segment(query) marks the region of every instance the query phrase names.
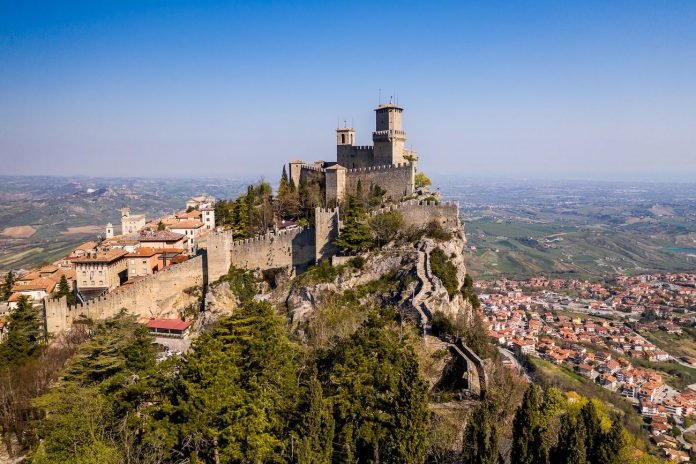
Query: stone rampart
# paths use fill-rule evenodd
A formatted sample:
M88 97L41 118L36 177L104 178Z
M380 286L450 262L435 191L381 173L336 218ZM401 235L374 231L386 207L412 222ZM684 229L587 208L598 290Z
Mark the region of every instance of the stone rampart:
M287 231L281 231L238 241L232 243L229 250L231 264L237 267L248 269L268 269L272 268L307 265L314 260L314 230L298 228Z
M107 294L74 306L68 306L65 299L44 299L44 305L46 328L48 333L55 334L70 327L75 320L84 317L96 320L111 317L124 308L130 312L141 316L154 317L173 312L172 303L181 294L185 288L204 285L204 261L202 256L197 256L182 263L173 265L163 269L157 273L134 282L117 288Z
M455 202L444 202L409 200L396 204L387 206L371 212L370 215L373 216L391 211L397 211L403 216L405 227L422 227L433 221L438 221L445 229L454 229L459 227L459 205Z

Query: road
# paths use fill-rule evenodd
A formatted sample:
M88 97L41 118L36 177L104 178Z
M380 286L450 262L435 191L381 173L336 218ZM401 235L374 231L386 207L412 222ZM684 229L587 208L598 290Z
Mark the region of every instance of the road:
M518 371L523 374L526 380L531 382L531 380L524 368L511 351L501 347L498 347L498 351L515 365Z

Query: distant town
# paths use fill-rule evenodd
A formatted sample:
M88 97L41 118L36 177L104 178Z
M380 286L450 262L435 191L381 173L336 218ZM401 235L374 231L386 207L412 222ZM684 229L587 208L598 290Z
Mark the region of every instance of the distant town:
M685 333L696 329L696 273L676 273L619 276L606 283L537 277L524 280L509 280L479 281L475 283L484 311L484 321L489 337L503 349L512 351L518 358L528 356L562 367L623 397L635 405L644 418L655 443L675 455L684 433L695 432L691 420L696 417L696 384L674 386L669 384L680 365L690 371L696 365L696 356L688 355L688 347L694 341ZM673 427L678 427L678 432L669 434Z

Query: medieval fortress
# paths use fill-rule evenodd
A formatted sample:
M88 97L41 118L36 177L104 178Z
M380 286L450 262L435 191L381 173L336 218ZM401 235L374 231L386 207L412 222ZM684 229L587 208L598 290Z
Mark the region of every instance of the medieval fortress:
M193 287L205 287L227 273L231 266L252 270L283 268L299 273L320 260L332 258L336 253L333 243L338 236L341 226L339 207L348 196L377 187L385 191L385 205L373 215L392 210L400 211L406 226L422 226L436 220L449 229L459 226L458 204L428 201L419 196L415 190L414 180L419 155L405 148L406 134L402 126L403 109L391 102L376 107L376 127L373 133L374 146L354 146L355 134L353 128L337 128L337 160L333 162L318 161L313 163L294 161L289 163L290 181L298 186L303 182L317 182L320 186L325 206L315 208L315 222L312 227L275 230L251 239L235 240L231 231L226 231L219 227L212 228L207 235L205 247L200 250L192 237L191 258L181 263L172 262L156 272L115 288L97 297L69 307L64 299L44 298L46 328L49 333L57 333L70 327L79 318L101 319L112 316L124 308L145 318L178 317L173 304L184 290ZM122 228L131 231L142 226L143 218L131 215L126 210L122 212Z

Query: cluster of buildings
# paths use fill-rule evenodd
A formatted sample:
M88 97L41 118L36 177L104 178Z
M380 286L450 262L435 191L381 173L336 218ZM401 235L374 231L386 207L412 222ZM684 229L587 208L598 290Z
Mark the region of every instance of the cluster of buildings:
M563 366L632 402L644 418L656 444L662 448L666 458L687 462L690 455L679 449L686 443L669 435L675 423L683 423L684 417L696 418L696 392L690 388L680 391L666 384L660 372L641 367L637 360L657 362L678 361L670 354L643 337L640 332L662 331L679 335L684 328L695 324L693 312L696 307L696 274L655 274L639 276L620 276L608 285L572 280L535 278L519 281L501 279L493 282L477 282L484 311L484 322L489 336L499 345L520 354L536 356L557 365ZM649 311L655 312L655 321L635 320Z
M12 288L12 293L6 305L0 307L0 340L4 333L6 313L14 309L20 297L27 296L38 306L44 298L54 296L58 290L60 279L65 278L78 303L83 303L120 287L129 285L145 277L156 273L171 265L183 262L197 254L199 247L205 246L205 236L215 228L214 198L210 196L198 196L186 201L186 209L173 214L148 221L143 214L131 214L130 208L121 208L121 225L119 231L110 223L106 225L103 240L86 242L77 247L69 254L51 264L26 272L19 273ZM162 324L161 331L169 330L166 322ZM152 332L157 332L159 327L152 327Z

